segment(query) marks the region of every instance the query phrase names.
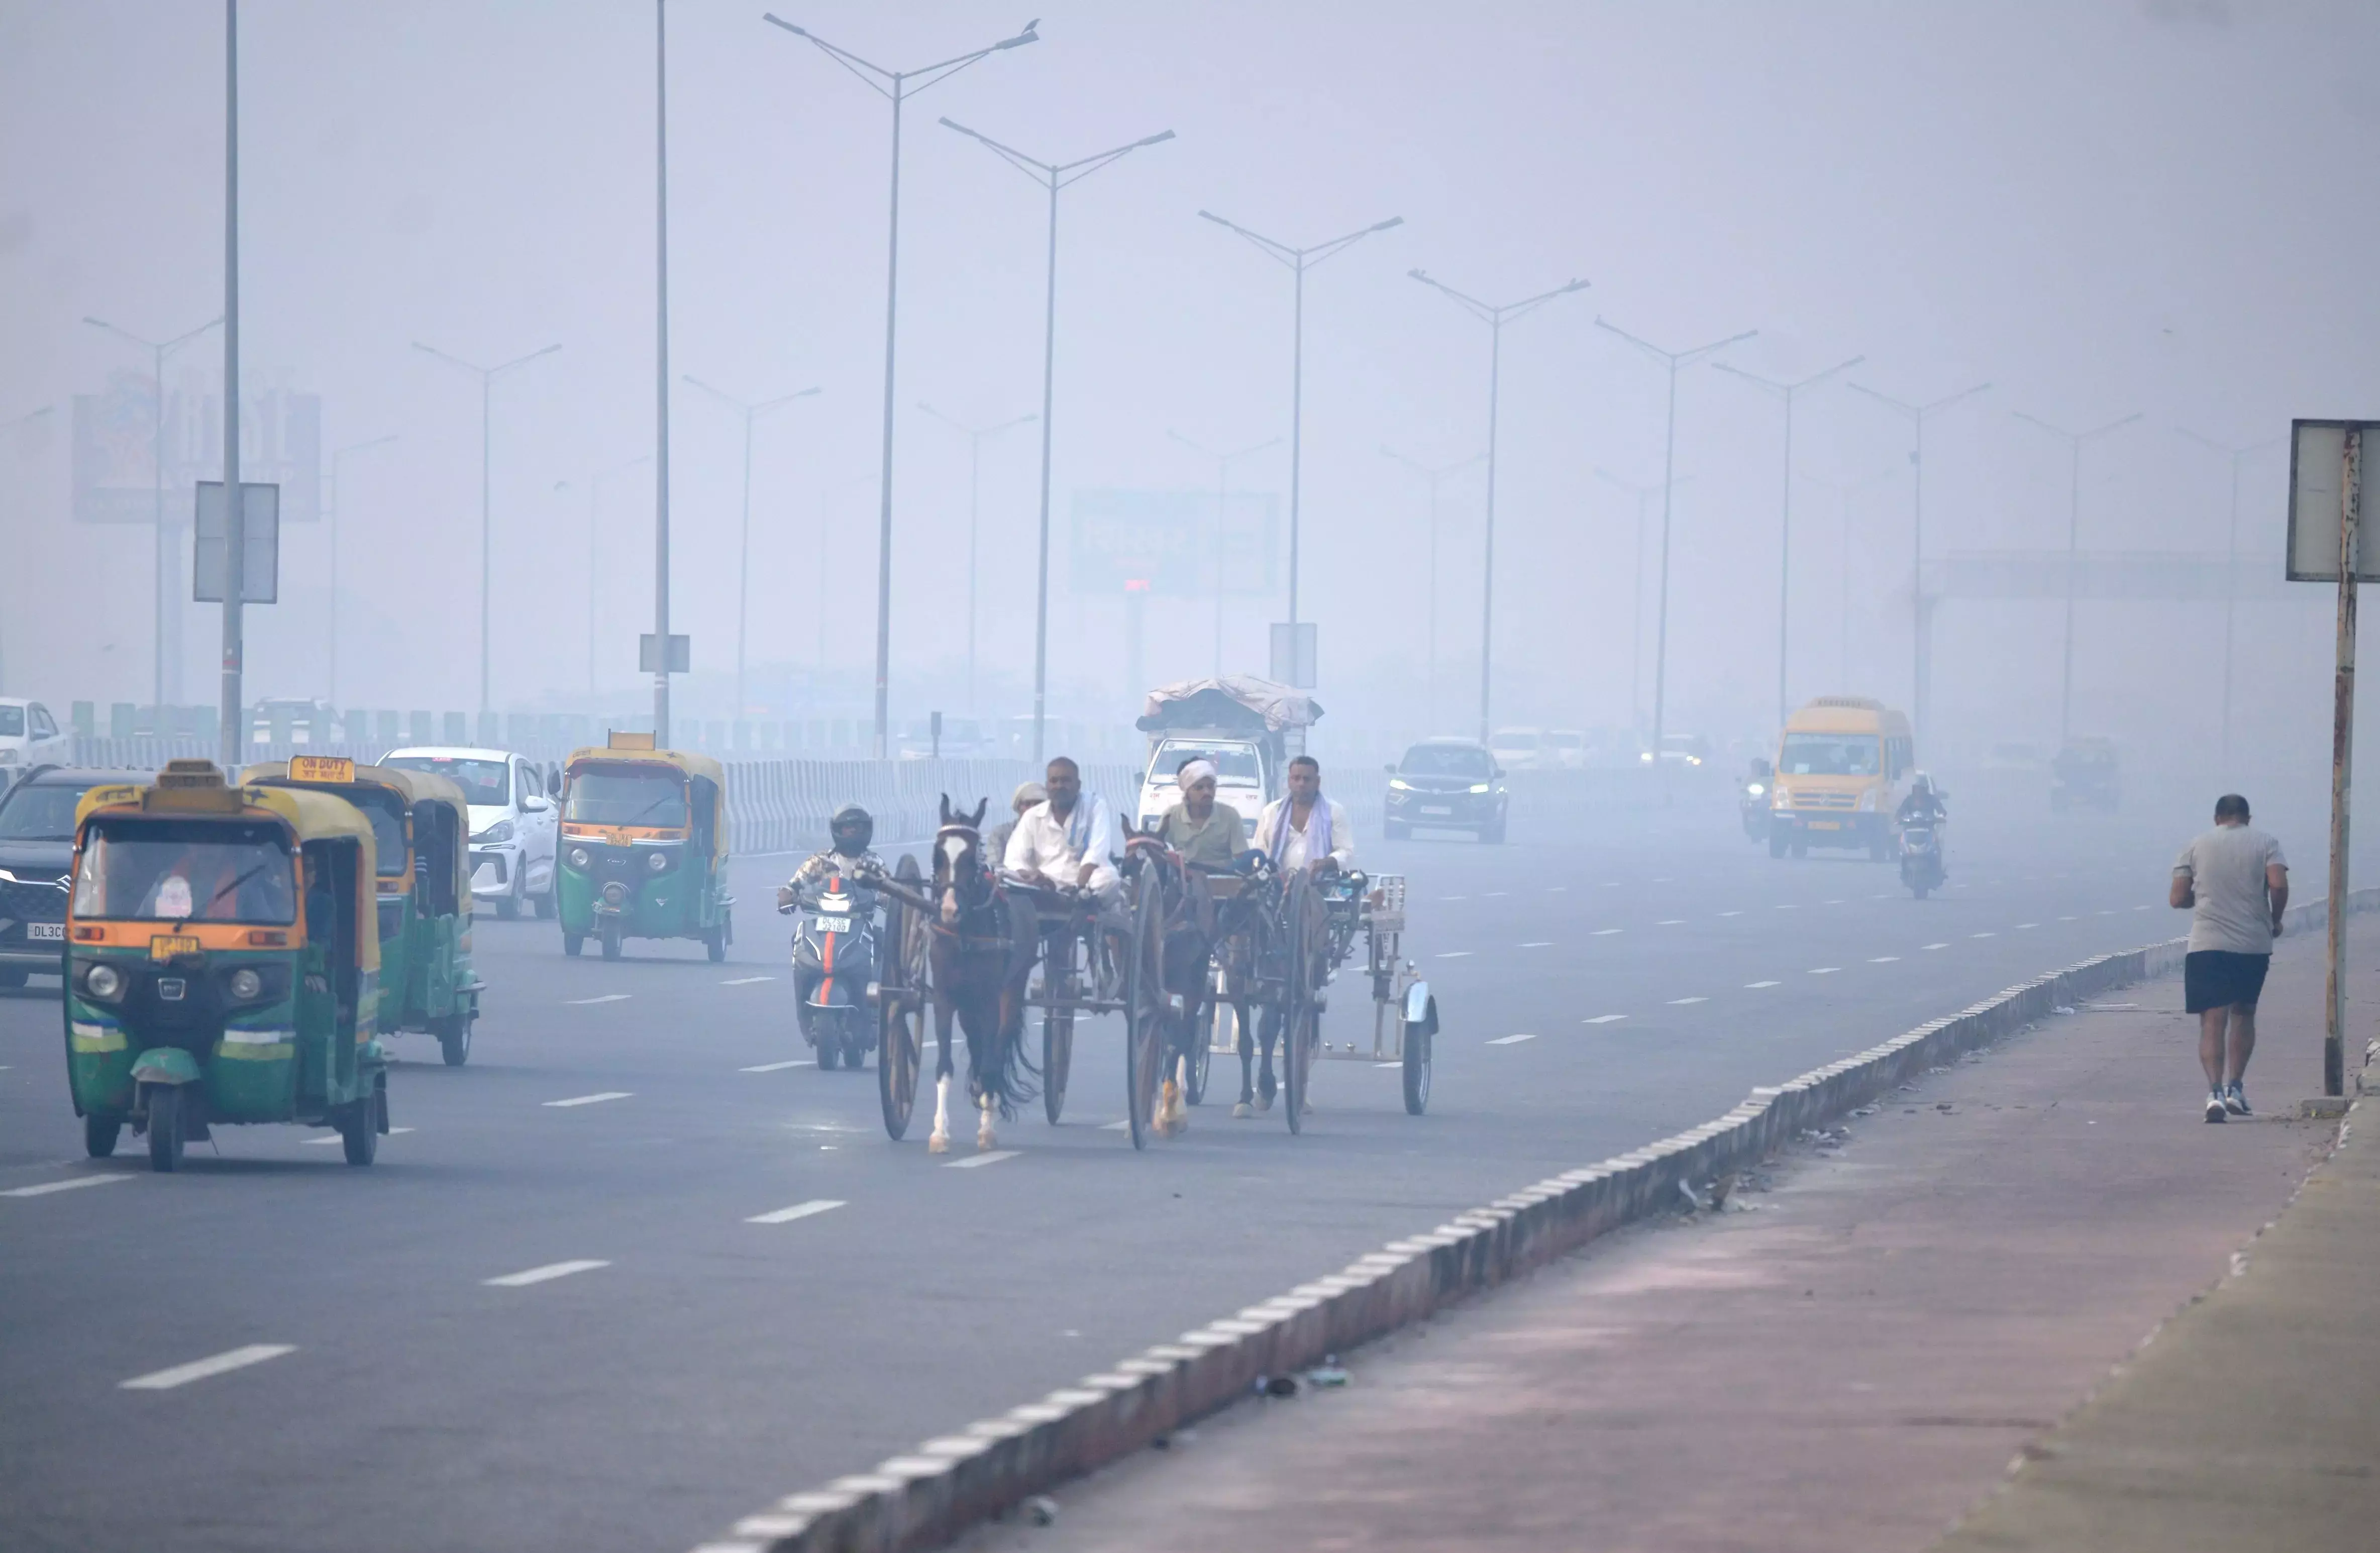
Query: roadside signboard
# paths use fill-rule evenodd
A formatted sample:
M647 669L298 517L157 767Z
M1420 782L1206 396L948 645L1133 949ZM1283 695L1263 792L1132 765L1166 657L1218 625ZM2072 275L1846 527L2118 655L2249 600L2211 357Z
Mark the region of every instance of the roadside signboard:
M243 603L270 604L277 601L277 551L280 487L270 483L241 481L244 528ZM193 601L224 603L226 588L226 504L223 481L197 482L196 543L193 574Z

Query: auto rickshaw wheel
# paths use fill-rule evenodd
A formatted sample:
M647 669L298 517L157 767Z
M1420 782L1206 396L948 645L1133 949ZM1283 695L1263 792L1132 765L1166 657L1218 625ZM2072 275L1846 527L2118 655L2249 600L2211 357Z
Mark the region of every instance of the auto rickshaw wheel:
M705 937L705 943L708 959L713 964L724 962L727 943L723 927L711 929Z
M375 1097L370 1095L341 1109L336 1122L346 1162L352 1166L370 1166L375 1159L378 1134Z
M616 961L622 957L622 934L616 921L606 921L601 934L601 957L607 961Z
M577 957L581 954L584 940L584 935L565 930L563 935L564 950L566 957Z
M117 1146L123 1123L122 1118L91 1113L84 1117L84 1128L87 1155L94 1159L104 1159L112 1157Z
M184 1131L179 1087L172 1085L152 1085L148 1086L147 1135L152 1171L168 1174L178 1170L183 1155Z
M471 1049L474 1016L468 1013L457 1013L442 1020L436 1031L444 1066L458 1067L466 1064Z

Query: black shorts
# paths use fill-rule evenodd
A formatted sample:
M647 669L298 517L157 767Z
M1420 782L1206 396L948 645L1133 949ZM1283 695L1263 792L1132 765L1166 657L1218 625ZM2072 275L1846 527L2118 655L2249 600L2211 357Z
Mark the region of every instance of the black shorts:
M2217 951L2189 952L2185 958L2185 986L2186 1012L2193 1013L2234 1006L2252 1012L2257 1002L2269 967L2270 955Z

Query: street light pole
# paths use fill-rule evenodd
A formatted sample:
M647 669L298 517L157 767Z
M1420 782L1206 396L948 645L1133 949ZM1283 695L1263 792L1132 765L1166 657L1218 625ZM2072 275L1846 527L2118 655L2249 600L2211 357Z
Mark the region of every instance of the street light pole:
M1668 352L1597 316L1597 324L1664 363L1668 372L1667 387L1662 517L1658 591L1657 597L1656 663L1653 718L1653 763L1659 777L1664 802L1670 798L1662 753L1666 709L1666 638L1674 485L1675 390L1679 367L1732 345L1756 336L1758 330L1751 330L1681 352Z
M1232 465L1278 445L1281 440L1279 436L1227 453L1210 449L1170 428L1167 434L1171 439L1217 464L1218 508L1212 534L1216 583L1213 631L1213 673L1219 679L1222 673L1222 649L1226 570L1224 552L1224 531L1231 484L1229 472Z
M1852 504L1855 493L1896 477L1898 470L1888 469L1851 482L1840 482L1805 473L1798 478L1836 494L1839 500L1840 584L1838 687L1846 693L1853 689L1850 679L1848 649L1851 593Z
M2014 416L2066 442L2070 455L2070 519L2065 586L2059 729L2059 747L2062 752L2070 741L2071 678L2079 549L2080 456L2083 444L2141 419L2139 411L2079 433L2066 430L2023 411L2014 411Z
M810 42L892 103L891 169L889 207L884 384L881 448L880 528L880 566L874 698L875 757L889 758L889 670L895 386L899 188L902 109L905 100L993 54L1038 41L1035 22L1028 22L1015 36L917 69L897 72L866 60L771 12L762 19Z
M491 583L492 576L491 480L492 462L492 385L495 377L562 348L559 342L491 367L483 367L417 340L413 347L476 377L481 389L481 558L480 601L480 668L479 710L483 713L491 710Z
M818 394L821 388L815 386L765 401L747 403L692 375L685 373L683 381L720 400L741 415L743 429L742 491L738 559L738 622L735 665L735 717L740 720L747 710L747 638L748 602L750 492L754 422L760 414L797 400Z
M968 581L966 709L971 713L977 710L977 671L980 449L985 440L1039 419L1029 413L991 426L977 427L939 411L929 404L920 401L917 409L966 435L969 441L970 476L967 564Z
M1912 705L1914 740L1921 744L1927 726L1928 669L1926 643L1927 633L1922 574L1923 533L1923 455L1926 422L1936 414L1992 386L1987 381L1925 405L1902 401L1854 382L1845 385L1908 417L1913 428L1913 448L1911 459L1912 473Z
M1864 361L1864 356L1856 356L1823 370L1793 382L1771 380L1723 361L1713 362L1715 369L1731 373L1781 398L1785 408L1780 540L1778 682L1778 721L1781 730L1789 711L1788 677L1793 466L1792 450L1795 403L1798 393Z
M1489 304L1450 287L1416 267L1409 272L1410 277L1442 293L1475 318L1488 324L1491 338L1485 508L1479 709L1479 739L1484 745L1489 738L1495 525L1500 377L1500 337L1503 325L1559 297L1587 288L1589 283L1575 278L1548 292L1512 303Z
M1489 456L1484 454L1437 467L1427 467L1384 445L1382 455L1399 463L1426 481L1428 489L1428 537L1427 541L1426 709L1430 728L1438 727L1437 679L1438 655L1438 567L1441 484L1449 478L1484 461Z
M221 619L222 651L219 701L221 755L227 777L235 777L245 758L246 730L241 703L244 664L245 507L240 473L238 261L238 139L237 31L237 0L225 0L225 143L224 367L225 588Z
M343 487L340 470L343 461L348 455L397 442L396 434L389 434L334 449L332 455L332 503L324 515L328 530L329 554L329 613L326 645L328 662L326 698L334 709L337 705L339 613L337 596L339 566L339 523Z
M1171 140L1175 135L1171 128L1064 164L1038 160L945 116L941 125L972 139L1046 188L1049 196L1045 328L1044 392L1040 420L1042 434L1037 606L1035 688L1035 764L1043 758L1046 695L1050 525L1054 379L1054 326L1057 267L1058 197L1060 191L1135 151Z
M1289 623L1292 628L1292 653L1295 653L1295 627L1299 620L1299 572L1301 542L1303 297L1305 272L1370 235L1402 225L1403 217L1396 215L1361 229L1305 249L1295 249L1202 209L1198 215L1244 237L1268 256L1292 269L1294 274L1293 343L1293 419L1291 439L1291 493L1289 574Z

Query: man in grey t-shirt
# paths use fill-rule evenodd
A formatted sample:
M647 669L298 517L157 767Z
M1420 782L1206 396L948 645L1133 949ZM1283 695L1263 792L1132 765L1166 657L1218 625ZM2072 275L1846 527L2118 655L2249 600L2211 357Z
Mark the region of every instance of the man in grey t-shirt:
M2223 1122L2228 1114L2250 1115L2242 1086L2243 1074L2254 1044L2254 1012L2269 965L2273 940L2280 929L2289 895L2288 867L2277 840L2251 827L2249 804L2243 796L2231 793L2216 800L2214 828L2185 847L2174 867L2168 904L2193 911L2185 960L2185 1008L2202 1018L2200 1055L2211 1088L2204 1112L2207 1122Z

